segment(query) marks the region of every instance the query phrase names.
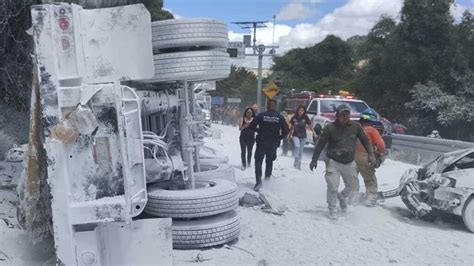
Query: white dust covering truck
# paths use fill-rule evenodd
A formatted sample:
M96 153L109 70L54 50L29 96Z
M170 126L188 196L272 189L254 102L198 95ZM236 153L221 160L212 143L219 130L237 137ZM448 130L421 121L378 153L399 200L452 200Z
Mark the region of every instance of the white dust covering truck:
M226 24L212 19L188 19L151 22L149 13L142 4L98 9L84 9L78 5L59 3L32 6L32 31L35 48L35 64L30 123L30 136L26 165L18 189L18 219L21 225L38 239L53 235L58 265L95 265L172 264L171 248L196 248L220 245L238 238L240 230L239 218L235 211L238 204L237 186L234 179L234 171L223 155L203 145L204 123L195 102L193 87L195 83L213 81L227 77L230 71L229 55L224 51L228 41Z

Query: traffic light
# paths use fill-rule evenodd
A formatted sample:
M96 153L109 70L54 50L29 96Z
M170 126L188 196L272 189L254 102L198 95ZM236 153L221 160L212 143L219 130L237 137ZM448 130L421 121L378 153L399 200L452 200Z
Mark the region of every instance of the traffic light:
M227 48L227 53L229 54L230 58L237 58L238 56L238 48Z

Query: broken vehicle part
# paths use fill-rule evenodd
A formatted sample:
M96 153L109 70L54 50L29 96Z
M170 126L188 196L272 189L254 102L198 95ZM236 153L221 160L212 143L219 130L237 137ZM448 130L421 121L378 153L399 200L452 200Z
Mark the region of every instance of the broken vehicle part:
M451 214L462 217L465 225L469 231L474 232L474 216L472 199L474 198L474 148L471 148L443 154L422 167L417 169L410 169L403 174L398 188L384 192L379 192L379 197L384 198L394 197L399 195L410 211L417 217L423 217L433 212L434 210Z

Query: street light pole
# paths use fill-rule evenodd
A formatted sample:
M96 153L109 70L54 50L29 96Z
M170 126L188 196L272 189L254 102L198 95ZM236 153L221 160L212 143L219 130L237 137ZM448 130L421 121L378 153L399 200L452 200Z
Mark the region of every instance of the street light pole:
M257 47L258 53L258 77L257 96L257 104L261 109L262 105L262 81L262 75L263 55L264 50L265 52L265 47L264 45L260 45Z
M261 100L262 92L262 65L263 57L259 52L258 59L258 78L257 95L257 105L261 108L262 104L261 106L262 98Z
M232 22L238 25L243 29L253 29L253 54L244 54L247 56L258 56L258 71L257 76L258 80L257 93L257 104L261 109L262 105L262 80L263 56L274 56L275 52L275 48L278 48L278 46L274 46L273 41L274 43L274 36L273 38L271 46L260 45L256 46L256 28L268 27L266 25L267 21L255 21L251 22ZM265 48L271 48L271 54L264 55ZM274 24L275 22L275 15L274 17Z

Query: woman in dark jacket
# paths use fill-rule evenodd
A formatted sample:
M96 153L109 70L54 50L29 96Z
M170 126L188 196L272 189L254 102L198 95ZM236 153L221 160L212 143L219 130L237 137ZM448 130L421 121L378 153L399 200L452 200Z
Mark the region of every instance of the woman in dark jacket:
M312 126L311 127L311 122L309 118L306 113L306 108L304 105L300 105L296 110L295 114L290 120L290 132L287 138L293 140L294 150L293 154L295 155L294 167L301 170L301 163L304 146L306 143L307 134L306 133L307 129L312 131L313 135L316 135Z
M239 130L241 131L239 141L240 139L242 165L243 169L251 165L252 150L255 142L255 132L251 129L250 125L254 122L255 114L254 110L250 107L246 108L243 116L239 124ZM247 154L247 159L246 157Z

